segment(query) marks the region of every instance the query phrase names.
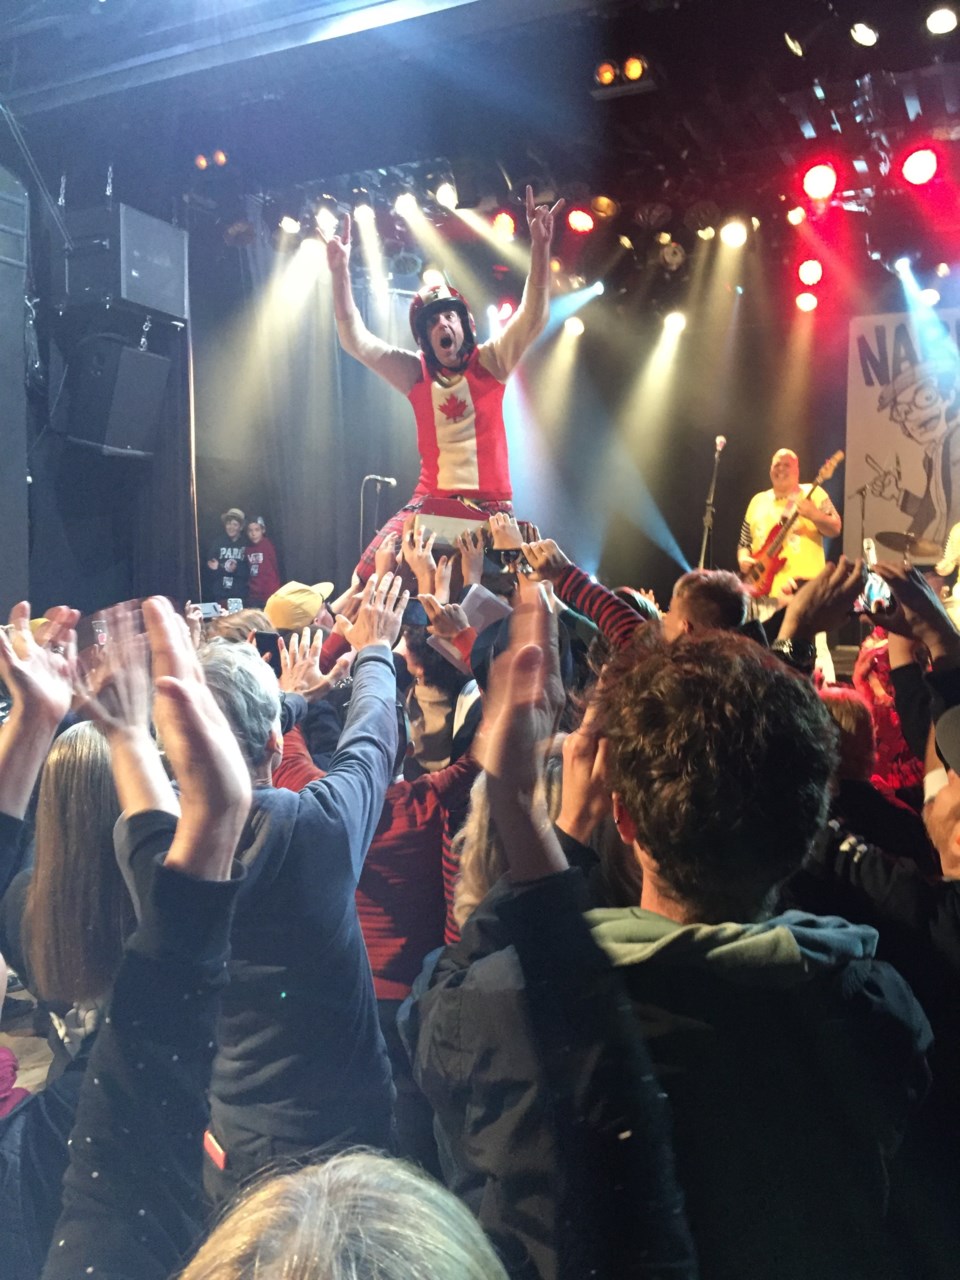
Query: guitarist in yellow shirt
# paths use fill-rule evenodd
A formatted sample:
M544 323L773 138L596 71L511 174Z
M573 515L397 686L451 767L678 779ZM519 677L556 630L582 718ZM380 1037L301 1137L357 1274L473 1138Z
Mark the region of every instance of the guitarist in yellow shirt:
M774 529L797 513L777 555L783 562L765 593L774 603L769 612L775 611L777 601L794 590L797 583L813 578L824 568L823 538L838 536L842 527L841 517L823 489L815 486L806 497L807 486L801 486L798 456L793 450L780 449L773 456L770 469L772 488L755 494L749 503L741 529L738 550L738 563L742 575L747 576L758 563L758 557ZM818 637L818 662L827 677L833 672L825 637Z

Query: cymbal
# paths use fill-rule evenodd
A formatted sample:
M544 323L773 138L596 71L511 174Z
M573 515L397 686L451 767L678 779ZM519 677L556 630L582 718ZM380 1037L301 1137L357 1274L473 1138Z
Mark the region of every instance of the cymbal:
M891 550L908 554L914 559L940 559L942 552L940 544L932 540L919 538L914 535L899 531L883 531L875 534L875 540Z

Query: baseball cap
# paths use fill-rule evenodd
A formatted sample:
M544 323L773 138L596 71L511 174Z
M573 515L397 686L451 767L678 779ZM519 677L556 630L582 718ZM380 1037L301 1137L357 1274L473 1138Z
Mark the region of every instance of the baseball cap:
M240 508L233 507L222 513L220 518L223 524L230 520L237 520L243 524L245 517L244 513Z
M280 587L266 602L263 609L273 626L278 630L296 630L312 625L317 614L334 590L333 582L322 582L310 585L292 580Z

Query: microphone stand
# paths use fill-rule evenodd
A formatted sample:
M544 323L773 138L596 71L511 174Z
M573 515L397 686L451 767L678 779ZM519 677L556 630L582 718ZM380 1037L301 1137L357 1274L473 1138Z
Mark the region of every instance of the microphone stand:
M364 537L365 521L365 498L366 486L369 481L374 481L376 485L376 493L374 511L374 533L379 529L379 510L380 496L383 486L383 482L378 476L368 475L362 479L360 494L360 542L359 553L361 557L367 545Z
M715 509L714 500L718 474L719 461L722 449L715 449L712 475L706 500L703 521L703 533L698 566L701 570L705 568L708 546L711 542Z

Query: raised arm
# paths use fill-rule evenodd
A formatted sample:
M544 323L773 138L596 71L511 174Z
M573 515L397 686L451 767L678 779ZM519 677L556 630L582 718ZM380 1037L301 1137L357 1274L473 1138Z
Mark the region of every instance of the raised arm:
M232 856L250 806L251 782L236 739L206 686L185 630L165 600L150 600L144 606L155 677L154 714L181 791L184 816L144 905L140 928L130 941L84 1080L64 1183L62 1211L43 1273L45 1280L66 1280L85 1275L163 1280L177 1272L203 1232L206 1215L201 1183L202 1142L221 988L224 983L230 920L237 883L231 880Z
M480 348L480 359L485 368L501 381L505 381L546 325L549 313L550 251L556 215L562 210L564 200L559 200L551 207L535 205L532 189L529 185L526 189L526 210L531 242L531 261L520 304L499 335Z
M49 611L48 620L34 635L30 626L30 605L24 601L12 608L8 630L0 629L0 673L12 696L12 709L0 733L0 813L22 820L28 806L32 791L60 722L70 708L73 690L72 681L76 644L73 628L78 617L77 611L62 606Z
M364 323L354 299L350 278L349 265L351 238L351 215L345 214L343 222L343 234L325 240L333 290L334 310L340 344L345 351L380 376L406 396L421 378L421 368L419 358L415 353L392 346L371 333Z

